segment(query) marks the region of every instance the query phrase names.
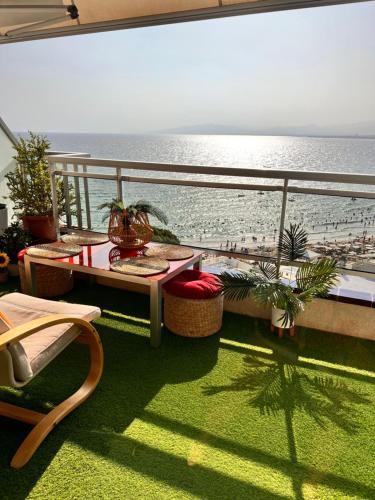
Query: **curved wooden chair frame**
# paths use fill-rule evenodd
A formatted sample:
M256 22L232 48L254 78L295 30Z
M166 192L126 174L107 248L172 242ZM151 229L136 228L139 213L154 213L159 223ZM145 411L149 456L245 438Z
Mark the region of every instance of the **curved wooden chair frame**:
M103 369L103 351L100 338L95 328L87 321L74 317L68 317L64 315L53 315L37 319L11 329L0 336L0 350L5 350L9 345L46 328L60 324L67 323L73 324L79 327L81 331L78 341L87 344L90 352L90 368L86 379L80 388L72 395L57 406L47 414L40 413L3 402L0 402L0 415L30 424L35 425L16 452L11 462L11 467L18 469L26 465L42 442L56 425L66 416L86 400L92 393L96 387L101 377Z

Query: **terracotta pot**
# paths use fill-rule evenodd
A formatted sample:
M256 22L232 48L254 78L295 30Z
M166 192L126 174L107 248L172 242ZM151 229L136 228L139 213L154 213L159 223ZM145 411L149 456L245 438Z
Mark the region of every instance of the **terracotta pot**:
M51 241L56 241L57 235L56 236L55 224L54 219L52 215L32 216L27 215L22 217L24 229L29 231L34 237L39 239Z
M19 271L18 264L10 263L7 267L9 276L14 277L18 277L19 275Z
M283 319L281 319L285 311L282 309L276 308L272 308L272 324L276 327L280 328L289 329L293 327L294 326L294 322L289 322L285 325L284 323L283 325Z
M8 279L8 271L6 270L4 271L0 271L0 283L6 283Z

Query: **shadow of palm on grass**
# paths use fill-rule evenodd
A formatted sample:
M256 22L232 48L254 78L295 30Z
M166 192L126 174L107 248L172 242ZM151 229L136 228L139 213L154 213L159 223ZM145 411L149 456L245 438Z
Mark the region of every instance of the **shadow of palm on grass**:
M320 428L327 429L329 425L334 425L349 433L355 433L360 429L357 406L371 403L369 395L355 391L348 386L345 382L335 377L310 374L308 370L301 368L292 362L293 358L297 359L296 353L289 351L287 345L276 345L273 356L247 355L243 358L244 367L242 372L239 376L232 378L230 384L218 386L205 386L202 391L206 395L211 396L221 392L246 392L249 396L249 405L259 410L260 415L272 415L277 416L280 412L284 415L286 435L291 465L299 467L294 426L294 419L298 413L303 413L309 416ZM291 477L296 500L304 499L303 490L304 478L294 473Z
M303 369L279 358L274 360L262 359L258 356L248 355L243 358L244 366L243 373L234 379L227 385L205 387L203 392L207 395L212 395L223 391L248 392L250 405L259 409L260 414L271 414L275 415L279 412L287 410L293 414L300 411L310 416L319 426L326 428L329 422L336 425L348 432L356 432L359 426L356 416L356 405L368 404L372 403L367 394L361 394L353 390L343 381L338 378L327 376L310 375Z

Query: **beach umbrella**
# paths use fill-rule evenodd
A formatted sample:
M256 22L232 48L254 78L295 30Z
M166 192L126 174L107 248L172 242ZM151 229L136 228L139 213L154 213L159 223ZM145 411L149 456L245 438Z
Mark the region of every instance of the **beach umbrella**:
M307 249L304 254L304 259L309 260L307 261L312 261L317 260L322 255L312 250L308 249Z

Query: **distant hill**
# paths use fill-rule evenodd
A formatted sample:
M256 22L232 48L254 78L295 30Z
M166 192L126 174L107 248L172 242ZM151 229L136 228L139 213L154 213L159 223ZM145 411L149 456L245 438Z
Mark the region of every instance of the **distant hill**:
M263 128L238 126L218 124L202 124L190 125L167 129L156 131L162 134L184 134L221 135L251 135L298 136L327 137L366 137L375 138L375 121L371 122L365 122L353 124L348 124L325 127L321 127L313 124L304 126L290 126Z

